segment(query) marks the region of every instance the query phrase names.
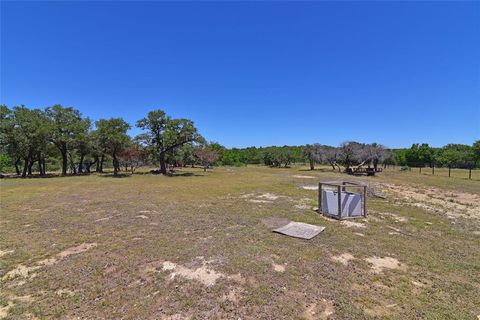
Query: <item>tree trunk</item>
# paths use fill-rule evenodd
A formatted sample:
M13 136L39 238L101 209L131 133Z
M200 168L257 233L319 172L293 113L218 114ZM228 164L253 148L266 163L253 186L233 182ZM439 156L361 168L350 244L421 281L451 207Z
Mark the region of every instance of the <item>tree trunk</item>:
M374 171L377 172L378 170L378 160L374 160L373 163Z
M68 161L67 152L66 148L63 148L59 151L61 151L62 159L62 176L66 176L67 175L67 171Z
M330 162L328 163L332 166L332 170L335 171L336 170L335 165L333 162Z
M314 161L313 160L309 160L310 168L310 170L314 170L315 169L314 166Z
M94 157L94 163L96 163L96 167L95 172L100 172L100 161L98 155L97 155L95 156Z
M207 170L207 166L204 166L204 172L208 171Z
M165 175L167 172L165 160L165 152L160 152L159 158L160 166L160 172Z
M90 173L91 171L91 166L94 166L92 165L97 164L97 168L98 166L98 156L95 156L94 159L94 161L92 162L89 161L88 165L86 167L87 172Z
M469 179L471 179L472 171L472 166L470 166L469 169Z
M38 167L40 175L43 176L45 173L42 166L42 160L41 153L38 153L38 160L37 158L38 163Z
M46 160L44 155L42 158L43 173L46 174Z
M22 174L21 173L18 165L20 161L20 158L16 159L16 160L14 164L17 176L18 175Z
M100 158L99 165L98 167L97 165L97 172L103 173L103 166L105 158L104 159L104 154L102 154Z
M114 152L112 156L113 160L112 158L112 162L114 169L114 176L117 176L118 175L118 171L120 170L118 158L117 160L116 155Z
M32 174L32 168L34 163L33 159L31 160L29 160L28 167L28 175L31 176Z
M70 163L71 171L75 176L77 174L77 170L75 164L73 160L73 158L69 152Z
M423 168L419 167L419 172L421 175L421 169Z
M85 155L82 153L81 152L79 163L78 169L78 173L83 173L83 167L84 159Z
M29 164L28 158L25 158L24 161L24 165L22 173L22 178L25 178L27 173L28 167L28 162Z
M448 177L452 176L451 175L451 167L449 164L448 169Z
M436 174L435 173L435 166L436 165L432 164L432 175Z

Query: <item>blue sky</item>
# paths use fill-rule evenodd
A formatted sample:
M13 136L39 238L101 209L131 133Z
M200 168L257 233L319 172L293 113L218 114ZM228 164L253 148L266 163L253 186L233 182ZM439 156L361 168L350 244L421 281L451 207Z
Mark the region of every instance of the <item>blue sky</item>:
M23 104L33 108L58 104L75 107L92 119L121 117L133 124L150 110L160 108L172 116L192 119L205 137L231 147L318 143L336 145L346 140L382 143L390 147L404 147L416 142L427 142L437 147L451 142L470 144L480 137L480 2L86 2L1 2L1 103L11 106ZM133 128L131 135L140 132Z

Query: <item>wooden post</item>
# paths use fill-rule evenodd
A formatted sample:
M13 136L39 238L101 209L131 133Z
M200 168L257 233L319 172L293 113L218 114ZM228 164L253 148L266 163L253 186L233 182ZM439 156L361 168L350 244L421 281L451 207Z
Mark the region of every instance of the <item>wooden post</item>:
M448 169L448 177L452 176L451 175L451 167L449 164Z
M363 195L363 205L364 217L367 217L367 211L366 194L366 188L368 187L364 186Z
M421 174L421 167L419 167L419 174Z
M436 174L435 173L435 167L433 163L432 165L432 175Z
M322 214L322 184L320 181L318 185L318 190L319 194L318 195L318 213Z
M339 220L343 219L342 218L342 214L341 201L341 191L342 187L340 186L338 186L338 215Z
M342 191L345 192L346 190L345 186L345 182L342 182L343 188L342 186Z
M469 168L469 179L471 179L472 167L471 165Z

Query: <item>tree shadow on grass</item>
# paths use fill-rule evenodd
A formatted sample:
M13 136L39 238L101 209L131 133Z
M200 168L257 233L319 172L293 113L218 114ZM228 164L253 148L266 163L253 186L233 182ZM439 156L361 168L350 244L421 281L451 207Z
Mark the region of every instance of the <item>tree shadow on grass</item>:
M190 177L195 176L195 177L199 176L203 176L205 175L196 173L188 172L181 172L183 173L178 173L168 174L165 176L172 177Z
M106 174L98 175L99 177L106 178L129 178L133 175L131 174L122 173L115 175L113 173L111 174Z
M0 178L5 179L43 179L56 178L77 177L84 176L95 175L98 173L90 173L84 172L86 173L79 173L75 174L69 173L65 175L62 175L58 173L49 173L42 175L41 175L37 173L23 177L21 175L11 174L0 174Z
M310 172L338 172L338 170L335 170L323 168L318 168L320 169L309 170L311 169L299 169L299 171Z

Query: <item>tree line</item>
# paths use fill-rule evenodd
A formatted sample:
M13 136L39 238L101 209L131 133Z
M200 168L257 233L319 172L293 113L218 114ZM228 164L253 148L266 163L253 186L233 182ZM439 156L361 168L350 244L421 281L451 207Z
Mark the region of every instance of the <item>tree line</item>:
M379 166L387 167L392 165L401 166L404 171L413 168L418 168L429 167L434 171L435 167L449 168L449 177L451 168L470 169L469 177L471 177L471 170L480 166L480 139L471 145L457 144L449 144L440 148L431 147L427 144L413 144L410 148L396 149L390 149L378 143L365 144L353 141L347 141L336 147L315 143L302 146L283 146L236 148L228 149L221 147L216 147L220 154L219 165L234 165L238 166L252 164L261 164L273 167L286 167L296 163L307 163L312 171L318 164L331 166L333 170L343 171L349 173L353 173L360 168L370 169L375 172L379 171Z
M216 142L207 142L199 133L193 122L187 119L174 119L161 110L150 111L144 118L138 120L135 125L143 132L132 138L128 134L131 125L121 118L102 119L93 122L87 117L83 117L78 109L56 105L42 109L30 109L24 106L9 107L0 104L0 173L9 167L22 177L30 175L35 171L44 176L48 170L60 169L62 175L96 172L103 172L105 166L111 166L116 176L122 168L133 173L137 167L148 165L158 165L157 173L166 174L169 166L201 165L204 169L216 164L238 166L252 164L262 164L272 167L287 167L296 163L307 163L313 171L318 164L330 165L335 170L350 172L361 167L367 167L377 171L379 166L397 165L408 167L421 167L476 168L480 162L480 139L471 145L449 144L441 148L433 148L426 144L413 144L411 148L399 149L390 149L378 143L365 144L353 141L347 141L336 147L315 143L302 146L283 146L236 148L227 148Z
M43 109L30 109L24 106L16 106L11 109L4 105L0 105L0 167L14 166L16 174L24 177L31 174L36 169L41 176L47 173L47 163L54 164L60 159L61 175L87 173L92 171L103 172L106 161L110 159L115 176L123 167L133 172L138 167L145 164L159 164L159 173L167 174L167 162L172 163L181 159L191 164L202 163L205 167L218 160L217 151L213 150L199 133L191 120L170 118L163 110L155 110L148 113L146 117L137 121L136 126L142 130L141 134L132 138L127 133L131 126L121 118L100 119L94 123L74 108L57 105Z

